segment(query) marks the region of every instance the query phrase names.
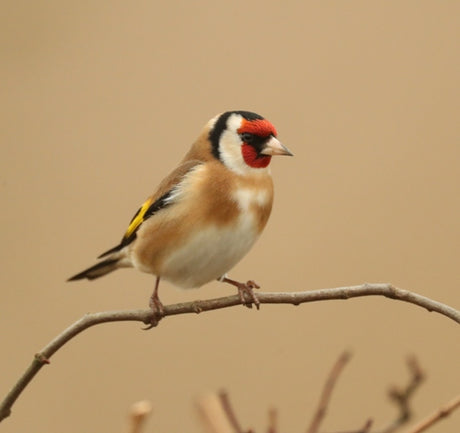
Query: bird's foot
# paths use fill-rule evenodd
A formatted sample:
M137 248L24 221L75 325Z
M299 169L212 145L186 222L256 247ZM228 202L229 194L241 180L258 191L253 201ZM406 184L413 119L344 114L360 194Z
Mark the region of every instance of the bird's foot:
M255 305L256 309L260 309L260 302L254 290L255 289L259 289L260 287L254 280L249 280L245 283L240 283L237 285L238 291L239 296L242 303L249 308L252 308L253 303ZM249 302L245 299L249 298L250 300Z
M219 280L233 285L237 287L239 296L242 304L248 307L248 308L252 308L252 305L255 305L258 310L260 307L260 302L257 296L254 291L254 289L258 289L261 287L257 283L252 280L250 280L245 283L239 282L228 278L228 277L224 276Z
M152 329L152 328L157 326L159 322L164 316L164 307L162 303L157 295L155 297L155 292L154 292L151 297L149 302L149 306L152 311L152 315L150 320L150 324L146 327L141 329L146 330Z

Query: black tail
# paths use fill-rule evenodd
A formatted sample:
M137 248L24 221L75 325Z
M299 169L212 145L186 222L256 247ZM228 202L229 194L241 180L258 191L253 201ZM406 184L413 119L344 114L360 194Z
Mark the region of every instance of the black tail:
M67 281L73 281L82 279L87 278L88 280L92 280L100 277L117 269L118 268L117 264L120 259L106 259L87 269L69 278Z

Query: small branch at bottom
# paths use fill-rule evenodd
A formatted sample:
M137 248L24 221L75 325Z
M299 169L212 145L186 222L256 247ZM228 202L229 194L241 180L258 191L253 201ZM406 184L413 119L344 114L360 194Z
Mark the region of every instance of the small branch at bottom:
M385 283L375 283L344 287L297 292L258 293L257 297L261 304L286 304L299 305L303 303L332 300L344 300L352 298L368 296L381 296L413 304L445 316L460 324L460 312L454 308L410 291L400 289ZM40 351L38 357L35 357L31 364L7 395L0 405L0 422L11 414L11 409L16 400L42 367L49 362L52 355L68 342L87 328L104 323L122 321L137 321L149 325L152 321L152 310L128 310L126 311L113 311L88 314L83 317L66 329ZM165 306L161 318L168 316L209 311L241 305L241 298L237 295L214 299L188 302Z
M458 395L448 403L444 406L439 409L434 413L418 423L406 432L409 433L421 433L425 431L437 422L446 417L450 415L455 410L460 408L460 395Z
M320 425L326 414L327 409L335 384L343 369L349 360L352 355L348 352L344 352L337 360L328 377L321 395L318 407L308 428L306 433L317 433Z

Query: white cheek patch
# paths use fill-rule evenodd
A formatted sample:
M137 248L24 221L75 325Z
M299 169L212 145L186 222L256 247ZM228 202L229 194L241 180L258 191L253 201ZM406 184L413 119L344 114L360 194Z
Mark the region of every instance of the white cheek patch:
M242 143L240 138L237 133L227 129L222 134L220 138L220 157L222 161L227 167L236 172L240 174L244 174L246 165L244 161L242 156L241 147Z
M249 174L265 174L270 171L268 167L251 167L245 162L242 152L242 147L243 143L238 133L238 129L241 127L242 121L242 116L238 114L234 113L227 120L226 129L221 133L219 144L219 152L220 158L224 165L237 174L243 176Z

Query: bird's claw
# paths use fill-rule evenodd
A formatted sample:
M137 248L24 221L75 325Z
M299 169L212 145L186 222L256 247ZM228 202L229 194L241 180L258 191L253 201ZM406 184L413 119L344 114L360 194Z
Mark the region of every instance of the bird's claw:
M239 297L240 297L241 303L251 309L253 304L254 304L258 310L260 307L260 302L257 296L254 291L254 289L259 289L260 287L255 281L250 280L245 283L240 283L237 285ZM249 298L249 303L247 299L247 298Z
M151 316L149 325L146 327L142 328L142 330L149 330L158 325L160 321L164 316L164 307L159 298L154 296L152 296L149 302L150 309L152 310L152 314Z

